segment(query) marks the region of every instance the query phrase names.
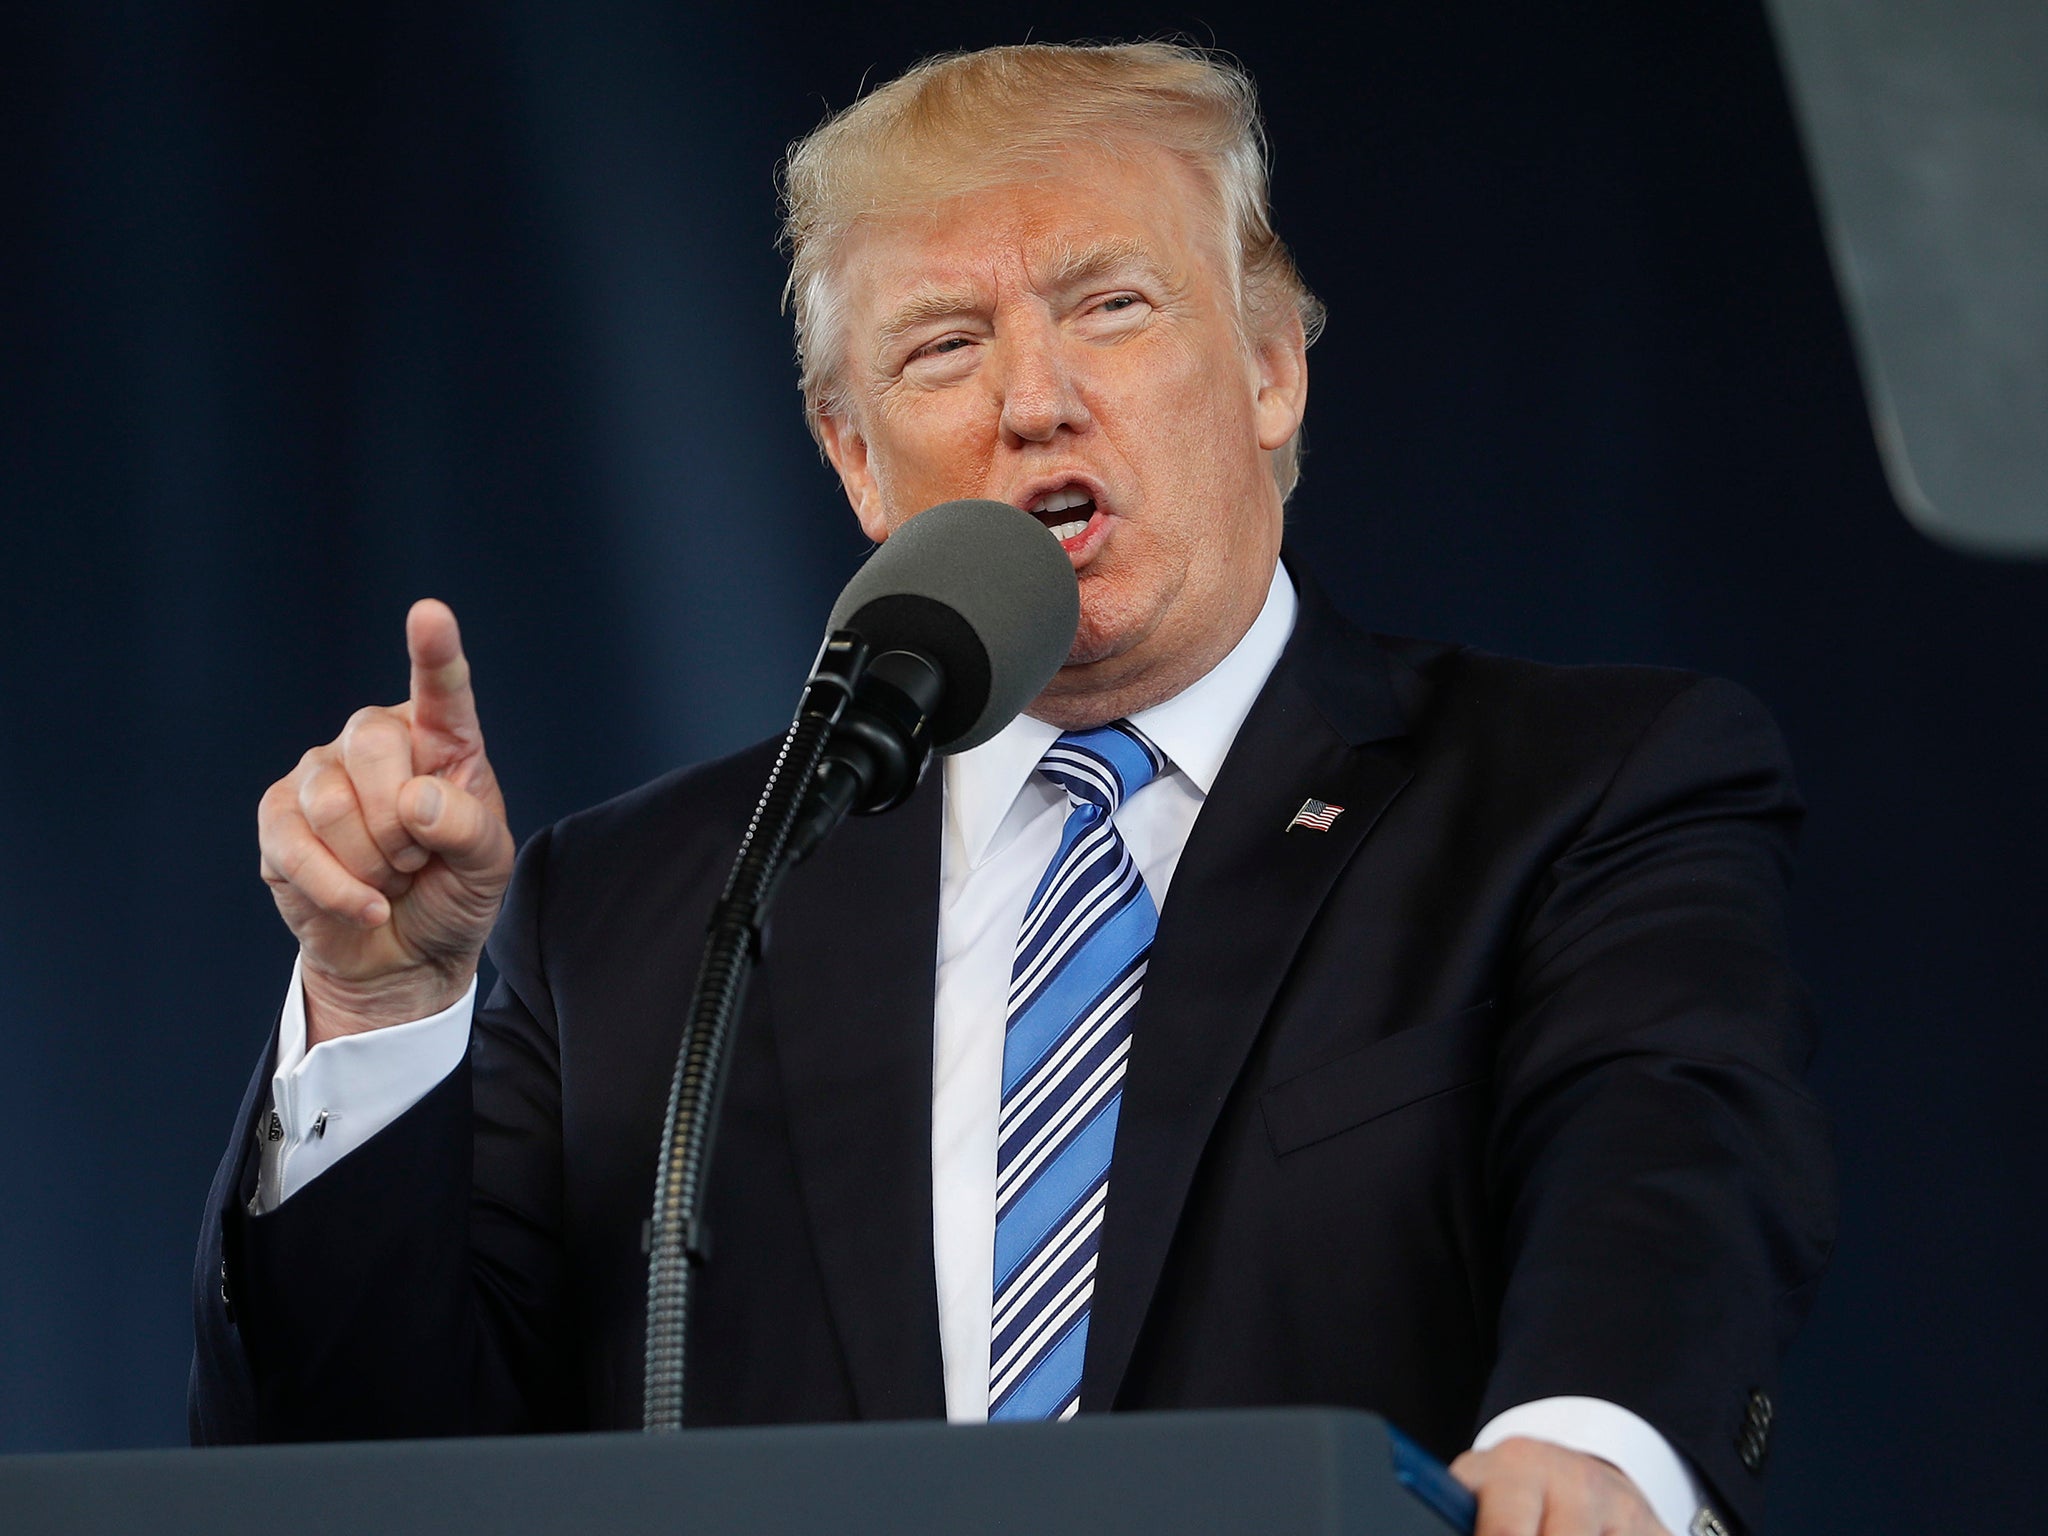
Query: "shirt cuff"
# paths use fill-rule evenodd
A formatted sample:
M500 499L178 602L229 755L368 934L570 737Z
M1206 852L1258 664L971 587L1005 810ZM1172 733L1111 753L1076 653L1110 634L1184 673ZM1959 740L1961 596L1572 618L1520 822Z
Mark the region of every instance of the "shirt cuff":
M1474 1450L1486 1450L1511 1437L1523 1437L1555 1444L1607 1461L1630 1479L1665 1528L1676 1536L1685 1536L1703 1502L1702 1491L1686 1462L1659 1432L1636 1414L1604 1399L1564 1396L1537 1400L1506 1410L1484 1426L1473 1443Z
M266 1214L405 1113L448 1075L466 1054L476 991L475 977L456 1004L425 1019L329 1040L308 1049L301 965L296 962L281 1018L270 1107L258 1129L262 1156L252 1214Z

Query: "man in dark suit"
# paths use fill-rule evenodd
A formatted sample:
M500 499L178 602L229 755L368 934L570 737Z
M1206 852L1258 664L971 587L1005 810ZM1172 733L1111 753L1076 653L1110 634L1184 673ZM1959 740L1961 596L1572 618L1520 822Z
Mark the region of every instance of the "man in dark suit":
M989 1414L1295 1402L1360 1403L1413 1429L1479 1491L1485 1536L1674 1529L1756 1519L1777 1362L1817 1278L1832 1227L1825 1123L1798 1084L1811 1033L1784 951L1782 888L1799 808L1776 734L1756 704L1728 685L1649 669L1555 669L1355 631L1278 555L1317 312L1269 225L1248 81L1196 53L1154 46L1009 49L921 66L812 135L790 162L792 281L812 421L863 526L878 542L934 502L988 495L1038 514L1073 557L1083 612L1070 662L1020 722L927 780L893 816L849 825L785 882L735 1047L691 1338L691 1423ZM194 1435L212 1440L625 1426L639 1422L645 1221L667 1081L705 922L775 747L683 772L540 833L515 860L451 614L425 602L408 619L412 699L361 713L264 798L263 866L302 950L291 998L213 1192L201 1253ZM1120 969L1025 1060L1029 938L1056 918L1069 975L1121 933ZM1104 1155L1015 1261L1005 1225L1087 1141ZM1138 765L1099 795L1060 773L1061 752ZM474 970L487 931L501 982L470 1020Z

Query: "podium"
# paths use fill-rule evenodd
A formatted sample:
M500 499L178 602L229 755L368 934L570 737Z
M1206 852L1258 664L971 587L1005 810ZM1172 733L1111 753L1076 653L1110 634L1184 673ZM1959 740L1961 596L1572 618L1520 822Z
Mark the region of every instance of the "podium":
M298 1536L693 1536L1124 1536L1153 1530L1195 1536L1438 1536L1470 1529L1470 1497L1377 1417L1353 1410L1282 1409L1092 1416L1068 1423L954 1427L925 1423L703 1430L656 1436L631 1433L12 1456L0 1459L0 1527L13 1536L218 1536L224 1532L278 1532Z

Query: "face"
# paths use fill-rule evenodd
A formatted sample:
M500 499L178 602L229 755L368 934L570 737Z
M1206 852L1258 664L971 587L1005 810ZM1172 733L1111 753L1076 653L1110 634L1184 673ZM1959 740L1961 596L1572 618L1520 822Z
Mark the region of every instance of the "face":
M1102 723L1169 698L1214 666L1257 617L1279 549L1282 515L1269 457L1297 431L1307 390L1303 338L1291 315L1275 336L1245 340L1206 188L1168 152L1147 145L1123 156L1077 149L1034 179L974 192L862 229L839 264L847 322L842 372L848 408L821 423L827 450L866 533L879 542L927 506L966 497L1002 500L1036 514L1062 541L1078 573L1081 623L1069 662L1030 711L1068 730Z

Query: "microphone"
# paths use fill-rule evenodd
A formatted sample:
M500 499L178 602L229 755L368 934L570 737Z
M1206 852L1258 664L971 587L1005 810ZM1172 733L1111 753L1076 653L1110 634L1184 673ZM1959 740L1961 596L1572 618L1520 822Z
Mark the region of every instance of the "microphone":
M874 552L841 593L794 719L707 927L706 944L671 1086L648 1232L649 1266L642 1425L652 1433L682 1428L692 1269L708 1261L710 1243L699 1214L725 1079L728 1041L761 949L762 923L782 873L821 841L849 812L875 813L900 803L917 783L931 751L961 752L994 736L1044 689L1071 651L1079 617L1078 585L1067 554L1035 517L1002 503L960 500L936 506L908 520Z
M943 700L931 723L935 750L950 754L978 746L1000 732L1050 681L1070 653L1079 620L1078 586L1066 551L1036 518L1002 502L961 499L938 505L909 520L876 549L843 590L828 619L828 630L852 630L876 652L911 650L939 663L945 679Z
M844 589L833 609L812 683L844 686L852 672L850 696L828 739L788 851L799 860L846 814L875 814L901 804L918 782L931 751L955 754L994 737L1044 689L1070 653L1079 618L1078 588L1067 553L1036 518L1002 502L963 500L940 504L910 519L873 553Z

